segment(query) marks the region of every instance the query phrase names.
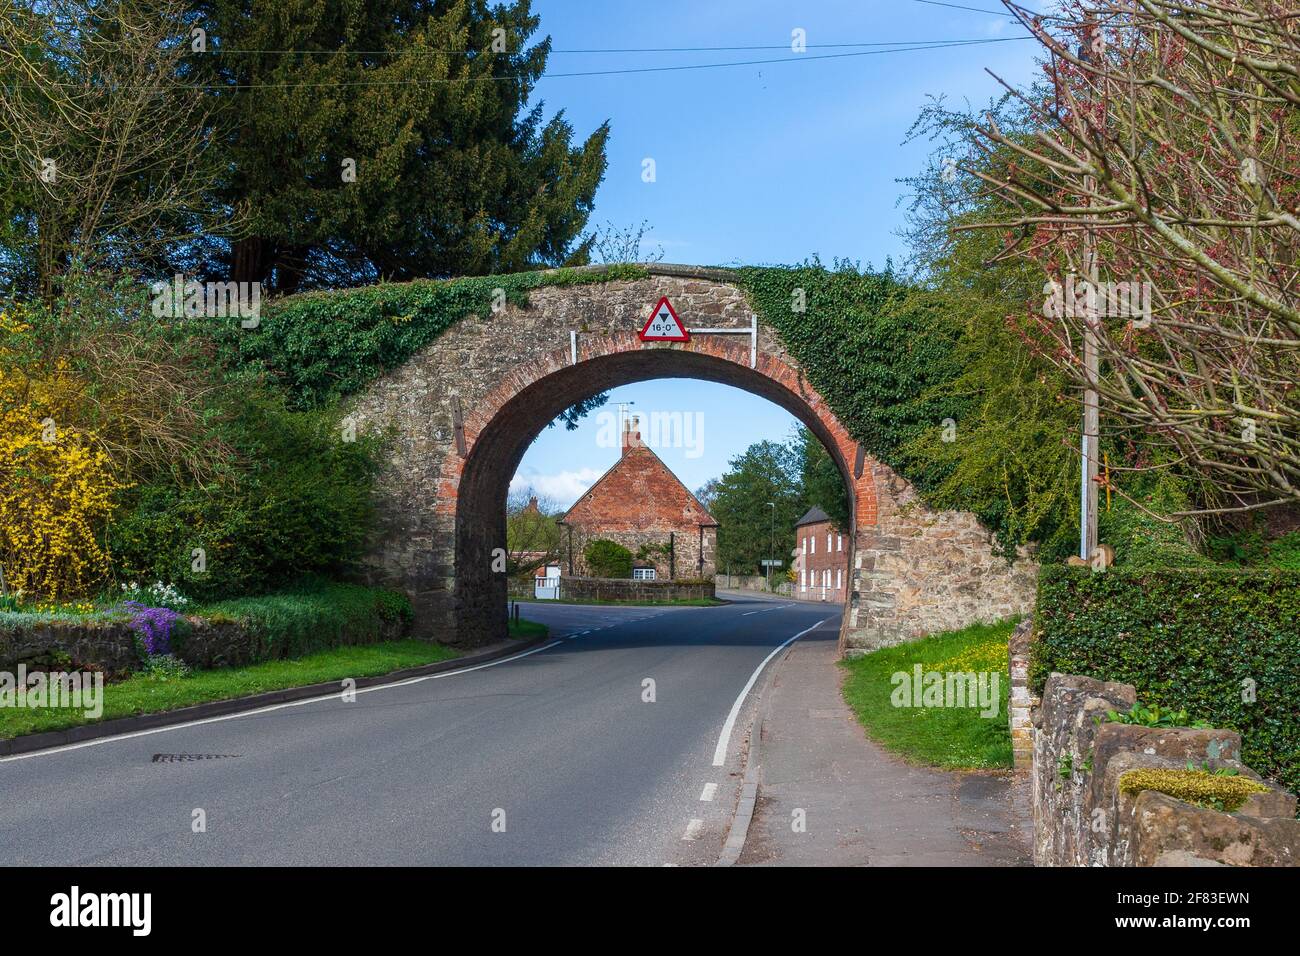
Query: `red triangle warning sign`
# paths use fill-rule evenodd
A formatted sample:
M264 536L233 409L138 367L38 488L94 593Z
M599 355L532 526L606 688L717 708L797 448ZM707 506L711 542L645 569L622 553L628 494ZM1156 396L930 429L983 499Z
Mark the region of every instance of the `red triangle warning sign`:
M665 296L659 300L639 334L641 341L674 341L685 342L690 340L689 333L677 315L667 297Z

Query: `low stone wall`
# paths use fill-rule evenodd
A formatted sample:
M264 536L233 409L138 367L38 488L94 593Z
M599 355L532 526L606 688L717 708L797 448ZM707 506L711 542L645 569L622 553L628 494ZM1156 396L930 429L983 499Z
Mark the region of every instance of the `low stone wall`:
M715 586L713 582L649 581L625 579L574 577L561 577L560 600L610 600L640 602L657 602L711 599L715 597Z
M1131 710L1136 696L1133 686L1055 673L1048 679L1034 725L1032 766L1035 864L1049 866L1140 866L1193 865L1286 866L1300 865L1300 822L1294 819L1297 798L1266 782L1240 760L1240 736L1236 732L1216 729L1156 728L1105 721L1106 712ZM1195 768L1236 770L1238 776L1266 784L1268 791L1252 795L1233 813L1206 809L1153 790L1122 793L1119 780L1127 771L1141 769L1186 770L1190 764Z
M52 622L35 626L0 630L0 671L14 672L20 663L33 668L93 667L112 676L139 669L140 659L136 646L135 633L125 622L78 623L73 622ZM257 626L235 621L215 621L189 616L184 627L178 626L173 641L174 654L192 666L202 668L245 665L285 657L285 652ZM367 630L341 633L330 645L339 646L373 643L400 638L407 629L402 622L375 618Z
M793 584L785 578L783 571L779 577L774 575L772 580L773 586L769 591L766 577L759 575L735 575L719 574L714 577L716 587L724 589L757 591L764 593L777 593L785 595L792 594Z

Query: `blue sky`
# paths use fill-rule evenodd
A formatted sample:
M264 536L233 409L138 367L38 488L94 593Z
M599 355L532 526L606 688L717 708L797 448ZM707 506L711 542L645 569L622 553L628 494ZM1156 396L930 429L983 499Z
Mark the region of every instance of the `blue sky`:
M930 148L924 141L903 145L912 123L930 96L943 96L951 104L983 105L999 91L987 68L1015 84L1032 78L1034 42L1004 39L1024 34L1005 14L971 12L909 0L822 0L795 5L779 0L609 0L598 4L559 0L534 0L533 7L555 50L536 94L550 115L562 108L580 140L607 118L611 124L607 175L597 195L592 225L622 228L649 221L648 249L662 248L664 261L695 264L792 263L809 257L846 258L879 267L906 258L906 247L897 234L905 214L903 178L922 168ZM661 379L615 390L610 401L636 401L636 409L704 413L703 449L656 449L691 489L725 470L728 461L754 441L787 437L796 423L785 411L755 396L710 383ZM557 426L543 431L524 458L515 485L545 487L558 505L566 506L613 462L618 450L601 447L594 419L574 433ZM932 50L812 59L870 49L843 44L970 39L1000 42ZM778 58L783 62L723 68L571 78L553 74ZM647 53L564 53L570 50L770 46L771 50ZM791 32L805 30L807 52L790 53ZM997 10L998 0L952 0L959 5ZM654 159L655 182L642 181L643 160Z

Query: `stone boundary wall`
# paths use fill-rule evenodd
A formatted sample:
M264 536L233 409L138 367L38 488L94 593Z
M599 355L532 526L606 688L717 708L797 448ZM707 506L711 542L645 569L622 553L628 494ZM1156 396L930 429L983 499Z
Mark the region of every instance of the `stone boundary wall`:
M714 582L648 581L626 579L564 576L560 580L560 603L566 600L609 600L647 602L712 599L716 596Z
M1051 674L1034 724L1032 772L1035 865L1045 866L1294 866L1300 864L1300 821L1294 819L1297 798L1264 780L1240 760L1240 734L1228 730L1151 727L1105 722L1106 711L1129 711L1137 698L1134 686L1071 675ZM1155 791L1121 794L1118 782L1126 771L1145 768L1185 770L1190 761L1197 768L1234 768L1239 776L1266 784L1270 790L1251 796L1232 814L1203 808Z
M766 577L761 575L735 575L719 574L715 575L715 583L718 588L735 590L748 590L771 594L780 594L787 595L791 594L793 586L789 581L784 579L784 570L779 580L775 574L773 580L775 586L772 590L768 590Z
M20 663L29 669L95 668L109 675L122 675L140 668L140 657L136 647L136 635L126 622L79 623L58 621L29 627L0 629L0 671L15 672ZM186 617L188 628L173 635L174 655L194 667L206 669L227 666L242 666L281 658L285 656L256 625L235 621L213 621L197 617ZM344 632L329 646L351 646L394 640L403 636L407 629L405 623L375 618L373 629L357 632Z

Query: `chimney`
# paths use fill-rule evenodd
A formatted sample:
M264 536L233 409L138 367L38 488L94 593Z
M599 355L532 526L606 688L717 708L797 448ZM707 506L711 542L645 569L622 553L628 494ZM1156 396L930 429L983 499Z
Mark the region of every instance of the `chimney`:
M621 447L621 453L624 457L630 449L636 447L640 447L642 443L639 429L636 424L636 420L635 416L630 416L624 420Z
M539 507L538 498L535 496L531 496L528 504L524 510L528 512L535 513L539 513Z

